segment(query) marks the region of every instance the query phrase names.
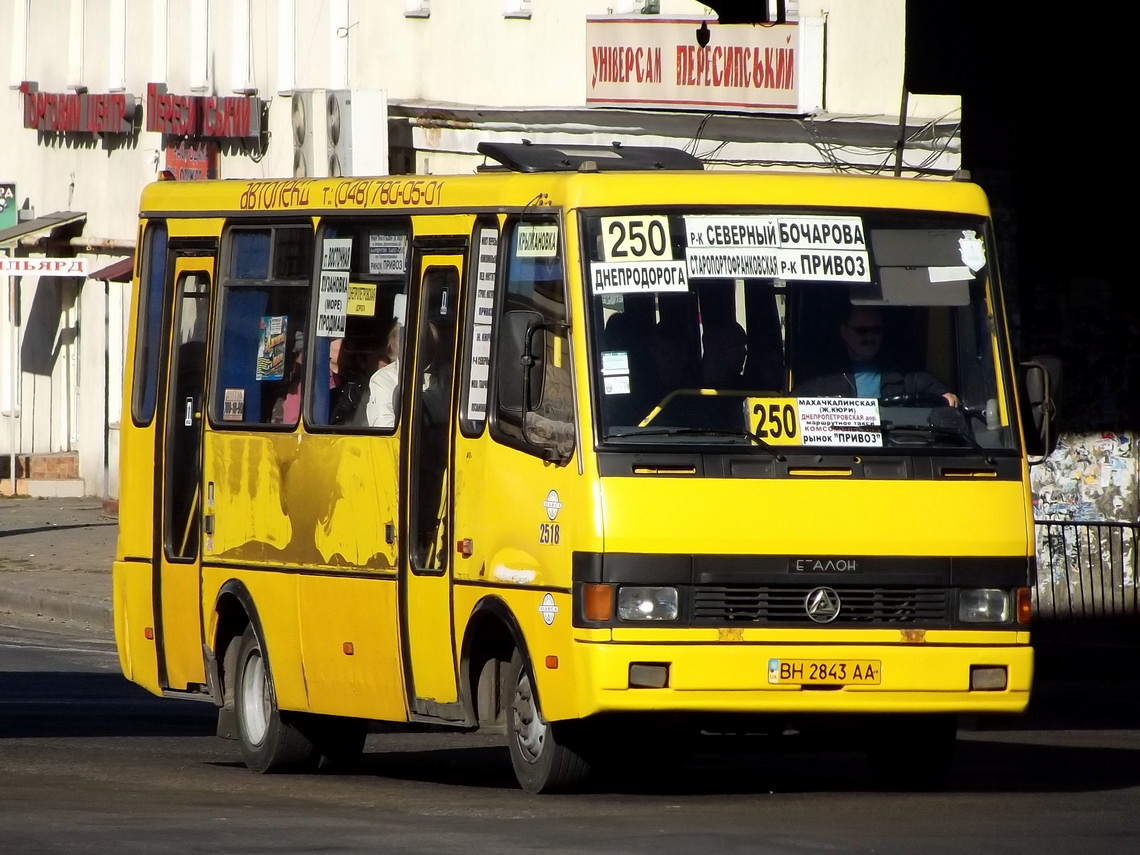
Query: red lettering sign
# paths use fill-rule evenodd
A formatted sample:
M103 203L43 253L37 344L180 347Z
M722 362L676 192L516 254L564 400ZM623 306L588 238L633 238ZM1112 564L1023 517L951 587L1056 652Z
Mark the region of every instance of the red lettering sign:
M35 82L25 81L19 86L24 100L23 127L47 133L129 134L135 132L136 97L123 93L40 93Z
M165 84L149 83L147 91L146 130L173 136L214 138L243 138L260 136L261 102L254 96L211 96L175 95L167 93Z
M819 107L820 90L800 92L804 80L822 79L822 39L816 29L792 23L763 27L711 26L712 38L704 47L696 45L695 31L706 20L699 17L662 18L657 16L587 16L587 104L608 106L663 105L696 109L723 107L745 110L810 112Z

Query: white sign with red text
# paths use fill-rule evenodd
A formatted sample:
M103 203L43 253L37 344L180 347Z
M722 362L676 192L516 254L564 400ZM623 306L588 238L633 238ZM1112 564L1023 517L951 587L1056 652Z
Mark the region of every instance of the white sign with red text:
M89 270L89 265L86 259L72 257L66 258L34 257L16 258L0 257L0 275L31 277L57 276L64 277L87 277Z
M809 113L821 108L823 50L821 28L813 18L769 27L736 25L724 26L701 16L668 18L593 16L587 18L587 104L593 106L665 106L702 109L716 107L760 112ZM709 24L710 38L704 47L698 44L695 33L704 21Z

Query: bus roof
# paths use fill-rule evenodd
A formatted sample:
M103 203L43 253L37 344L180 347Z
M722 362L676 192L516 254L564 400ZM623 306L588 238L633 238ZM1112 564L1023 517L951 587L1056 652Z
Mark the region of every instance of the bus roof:
M472 175L403 175L335 178L237 179L181 182L169 180L152 183L142 191L140 210L143 217L237 216L270 213L303 217L341 212L372 213L454 213L501 210L610 207L698 207L713 206L844 207L905 209L989 215L985 194L976 184L938 179L791 173L768 171L677 171L521 172L495 170Z

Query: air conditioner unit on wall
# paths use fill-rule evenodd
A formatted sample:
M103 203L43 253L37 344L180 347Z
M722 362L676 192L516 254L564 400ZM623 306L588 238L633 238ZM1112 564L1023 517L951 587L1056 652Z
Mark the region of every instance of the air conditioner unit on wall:
M388 117L386 92L382 90L329 90L325 102L326 176L381 175L388 173Z
M291 109L293 156L293 177L326 177L328 173L328 160L323 142L327 137L326 103L325 90L295 90L292 96Z

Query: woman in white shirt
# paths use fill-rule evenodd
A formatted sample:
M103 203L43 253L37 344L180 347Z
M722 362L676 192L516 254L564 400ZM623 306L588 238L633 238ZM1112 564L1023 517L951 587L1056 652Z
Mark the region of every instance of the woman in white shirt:
M386 356L390 361L375 372L369 380L369 396L366 408L367 422L369 426L389 429L394 428L399 410L399 388L400 354L402 347L402 326L395 322L388 337Z

